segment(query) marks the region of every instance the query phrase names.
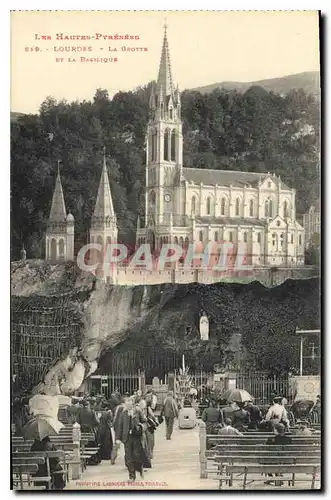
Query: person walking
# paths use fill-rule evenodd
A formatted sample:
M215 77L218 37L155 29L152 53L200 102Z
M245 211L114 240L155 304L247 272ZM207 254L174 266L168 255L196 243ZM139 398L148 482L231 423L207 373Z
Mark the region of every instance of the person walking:
M111 459L112 455L112 451L114 446L112 434L113 420L113 416L112 411L108 409L106 405L102 408L98 432L98 442L100 447L99 450L101 460L107 460Z
M159 424L154 414L152 407L152 401L147 401L147 406L146 410L147 414L147 425L146 436L150 453L150 458L153 459L154 450L155 444L155 431Z
M124 409L126 403L130 396L129 393L125 393L121 399L120 404L115 408L113 422L113 427L114 431L115 441L112 452L111 459L111 464L114 465L118 456L120 450L121 442L120 437L121 416Z
M146 454L142 442L144 429L146 429L146 424L147 420L138 406L136 406L130 397L127 401L121 414L118 438L124 443L125 453L125 464L129 473L129 481L132 482L136 479L136 472L140 473L141 478L143 478L143 469L151 468L151 464Z
M170 440L173 432L174 420L176 418L178 418L178 407L174 397L173 391L169 391L167 396L164 402L162 411L161 412L161 417L164 416L166 425L166 440Z

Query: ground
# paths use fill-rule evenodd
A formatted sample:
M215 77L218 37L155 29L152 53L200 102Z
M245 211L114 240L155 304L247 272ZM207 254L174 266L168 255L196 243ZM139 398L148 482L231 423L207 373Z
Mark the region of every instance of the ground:
M175 427L171 440L165 440L165 425L164 423L156 430L155 441L154 458L152 462L152 468L145 473L143 481L138 475L136 483L128 484L128 473L124 464L124 449L122 445L120 454L115 465L111 465L109 461L103 461L99 466L89 466L80 480L70 482L66 489L74 490L89 489L119 489L180 490L193 490L218 489L218 482L211 479L200 479L199 454L199 428L180 430Z
M80 480L70 482L67 486L66 490L218 490L219 482L212 477L216 475L210 474L208 479L200 479L199 448L199 428L179 430L176 424L171 440L165 440L165 425L164 423L156 430L154 456L151 469L144 473L144 479L140 479L138 474L136 482L132 484L128 484L128 473L124 464L124 449L123 444L115 465L111 465L109 461L104 461L96 466L88 466ZM266 477L261 477L261 481L255 481L247 489L272 491L276 487L264 484ZM310 490L311 480L298 483L297 489ZM280 489L285 490L291 489L284 484ZM240 490L242 486L240 481L236 488ZM223 490L229 489L224 484ZM208 468L214 467L209 463Z

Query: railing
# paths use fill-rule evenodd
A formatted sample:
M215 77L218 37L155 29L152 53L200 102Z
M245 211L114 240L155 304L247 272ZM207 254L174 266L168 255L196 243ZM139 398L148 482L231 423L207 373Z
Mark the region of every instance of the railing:
M278 395L288 397L290 393L289 378L276 378L278 377L271 378L258 374L238 374L236 378L236 387L239 388L244 389L254 397L257 404L261 404L268 403L271 399L273 395Z
M142 388L142 382L143 374L137 373L122 374L120 373L111 373L106 375L92 375L88 380L88 384L89 392L94 391L104 394L108 397L114 392L119 391L121 395L127 392L131 395L135 391Z

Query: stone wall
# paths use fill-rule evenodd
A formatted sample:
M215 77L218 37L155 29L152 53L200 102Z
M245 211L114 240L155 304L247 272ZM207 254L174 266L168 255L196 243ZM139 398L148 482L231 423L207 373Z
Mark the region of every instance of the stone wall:
M217 271L195 268L180 268L161 271L132 269L128 267L119 267L113 282L120 285L139 285L152 284L171 283L182 284L194 282L209 284L220 282L239 283L249 283L257 281L268 287L276 286L282 283L288 279L298 280L319 277L319 268L313 266L295 267L297 268L289 267L278 268L266 267L257 267L250 271L233 271L224 273ZM113 280L107 279L111 282Z

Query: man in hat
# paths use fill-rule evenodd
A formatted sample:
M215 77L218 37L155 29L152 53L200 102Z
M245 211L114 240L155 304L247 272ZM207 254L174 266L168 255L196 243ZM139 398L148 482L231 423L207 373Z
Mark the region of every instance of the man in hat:
M162 408L161 415L165 417L166 427L166 440L170 440L172 435L174 423L174 419L177 418L179 413L177 404L175 398L174 400L174 395L173 391L169 391Z
M282 397L278 396L274 397L273 404L269 409L266 415L265 420L266 422L270 421L273 425L274 426L278 423L283 423L286 427L288 430L289 426L289 421L285 407L281 404Z
M120 435L121 427L121 423L122 413L125 407L126 403L130 397L130 393L125 393L121 399L121 403L116 407L114 411L113 426L115 437L115 444L113 447L111 459L111 464L114 465L121 447Z

